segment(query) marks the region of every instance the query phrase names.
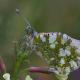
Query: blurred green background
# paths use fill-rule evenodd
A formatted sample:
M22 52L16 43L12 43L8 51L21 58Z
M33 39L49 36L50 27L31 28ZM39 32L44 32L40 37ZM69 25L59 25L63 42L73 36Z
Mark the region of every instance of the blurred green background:
M59 32L66 33L71 36L77 39L80 39L80 0L0 0L0 54L4 59L8 69L10 71L12 70L13 64L15 60L14 51L14 46L13 41L18 40L22 37L23 37L24 31L24 22L20 16L16 16L15 10L17 9L15 8L21 8L19 9L23 12L22 13L25 17L26 19L27 17L33 27L39 32ZM31 57L35 60L33 62L34 64L32 65L39 65L39 64L46 65L42 63L41 62L38 63L34 58L35 57Z

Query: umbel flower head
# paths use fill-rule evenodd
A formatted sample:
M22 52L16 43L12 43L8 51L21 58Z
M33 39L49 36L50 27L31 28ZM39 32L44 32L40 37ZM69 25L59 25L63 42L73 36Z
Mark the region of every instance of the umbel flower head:
M35 47L36 51L42 53L43 58L48 62L49 66L50 68L51 66L51 71L53 68L53 72L59 76L57 77L61 76L60 77L66 76L66 78L64 79L60 79L62 80L66 80L68 75L69 75L69 73L79 68L80 66L80 49L79 45L80 43L79 41L72 38L65 34L63 34L55 32L56 33L50 32L52 33L38 33L38 34L34 36L33 41L33 45L35 45Z

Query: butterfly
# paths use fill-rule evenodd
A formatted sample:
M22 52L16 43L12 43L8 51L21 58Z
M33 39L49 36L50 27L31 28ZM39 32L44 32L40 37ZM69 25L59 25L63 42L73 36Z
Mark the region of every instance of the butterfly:
M41 57L44 57L42 58L46 61L50 68L49 70L53 71L53 72L59 76L68 76L70 72L71 72L79 68L80 66L80 40L75 39L71 37L66 34L64 34L60 32L37 32L30 24L27 19L26 20L24 16L23 18L25 22L25 34L24 38L21 43L21 47L19 47L23 50L29 51L29 54L35 52L35 53L39 53Z

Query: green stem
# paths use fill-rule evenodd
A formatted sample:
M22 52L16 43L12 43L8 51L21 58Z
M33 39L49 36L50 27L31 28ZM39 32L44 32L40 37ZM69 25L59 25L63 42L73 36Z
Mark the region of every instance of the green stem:
M22 61L17 61L15 65L14 73L13 76L13 80L17 80L18 79L19 69L20 71L20 66Z
M21 55L17 57L14 70L13 79L14 80L18 80L18 77L20 70L21 65L24 60L24 58L23 54L19 54Z

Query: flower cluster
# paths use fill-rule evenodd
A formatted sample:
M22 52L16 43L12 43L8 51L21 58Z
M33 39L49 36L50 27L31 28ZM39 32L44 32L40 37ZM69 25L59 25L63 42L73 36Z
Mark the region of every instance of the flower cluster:
M10 80L10 74L9 73L5 73L3 76L4 79L6 80Z
M7 80L12 80L10 78L10 74L9 73L5 73L3 76L4 79ZM25 78L25 80L34 80L29 76L31 75L27 75Z
M80 65L80 56L79 58L80 53L80 49L74 45L73 40L75 39L73 39L67 35L66 34L56 33L58 32L52 33L53 32L49 33L38 33L35 37L34 35L33 44L36 45L36 50L42 53L42 55L47 62L48 62L49 66L54 68L55 70L54 72L59 75L59 74L63 74L67 75L72 71L78 69Z

